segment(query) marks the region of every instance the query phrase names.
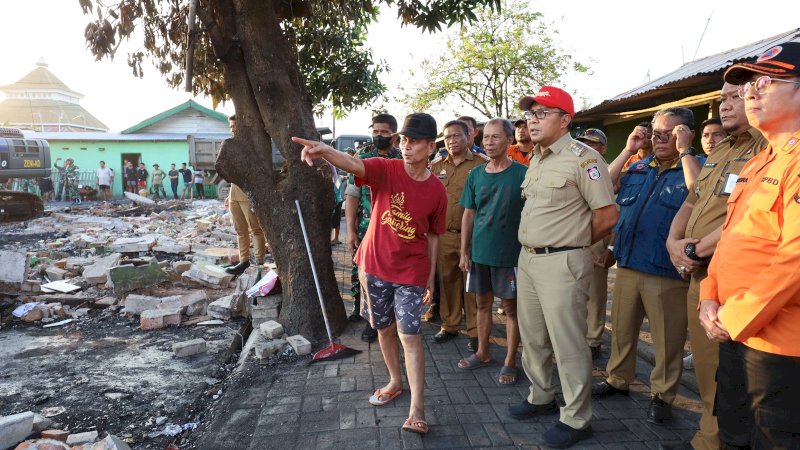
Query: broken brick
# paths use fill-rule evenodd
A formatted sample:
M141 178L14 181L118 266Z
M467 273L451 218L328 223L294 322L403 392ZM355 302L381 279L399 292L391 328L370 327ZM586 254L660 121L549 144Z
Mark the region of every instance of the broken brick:
M284 332L283 326L279 323L273 320L269 320L269 321L262 323L259 328L260 332L262 336L269 339L273 339L278 338L282 336Z
M46 439L51 439L59 441L66 443L67 439L71 432L57 429L51 429L47 430L41 432L41 438Z
M201 353L205 353L207 350L207 345L205 339L194 339L191 340L173 344L172 348L174 353L176 357L186 357Z
M311 343L301 335L295 335L287 338L288 343L289 343L297 355L306 355L311 353Z

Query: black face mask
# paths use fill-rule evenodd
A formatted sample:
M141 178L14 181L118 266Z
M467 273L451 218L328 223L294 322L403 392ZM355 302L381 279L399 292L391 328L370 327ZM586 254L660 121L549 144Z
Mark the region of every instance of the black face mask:
M392 141L392 137L380 136L374 136L373 141L375 147L381 150L385 150L391 147Z

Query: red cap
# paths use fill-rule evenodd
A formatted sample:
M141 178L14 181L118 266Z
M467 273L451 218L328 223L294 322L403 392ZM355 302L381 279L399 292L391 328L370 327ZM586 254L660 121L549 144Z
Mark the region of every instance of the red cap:
M536 94L523 97L519 102L519 106L520 110L525 111L529 109L533 103L537 103L547 107L559 108L568 114L573 118L575 113L573 99L567 92L559 88L551 86L542 86Z

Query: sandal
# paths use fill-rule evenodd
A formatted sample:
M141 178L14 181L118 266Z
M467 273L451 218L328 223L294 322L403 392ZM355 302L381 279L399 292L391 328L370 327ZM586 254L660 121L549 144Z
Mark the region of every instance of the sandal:
M474 353L468 357L463 359L458 362L458 368L465 370L473 370L482 367L488 366L494 364L494 360L490 359L487 361L481 361Z
M402 430L422 435L428 433L428 425L426 421L422 420L415 420L410 417L405 420L405 421L402 427Z
M375 406L383 406L387 404L393 400L402 393L402 389L395 391L389 391L389 390L381 392L378 388L373 395L369 399L369 403Z
M518 379L518 371L516 367L503 366L500 371L498 379L498 382L503 385L512 385L516 383ZM512 377L514 381L504 383L502 377Z

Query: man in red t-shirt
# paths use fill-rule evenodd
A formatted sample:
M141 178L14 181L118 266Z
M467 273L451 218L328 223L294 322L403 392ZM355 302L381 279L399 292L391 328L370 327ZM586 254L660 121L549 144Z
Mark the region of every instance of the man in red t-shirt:
M320 142L293 137L294 142L304 145L300 158L312 165L314 159L323 158L335 166L355 175L356 186L371 186L372 208L369 227L355 257L362 288L362 315L379 333L379 343L390 377L388 384L376 390L368 401L375 406L385 406L401 393L403 388L398 345L398 333L403 346L411 397L409 416L401 429L422 434L428 431L424 410L424 352L421 339L421 325L422 305L430 303L433 290L438 239L445 230L447 194L443 185L427 168L429 158L435 150L436 123L433 117L422 112L408 115L399 134L402 161L377 158L357 159Z

